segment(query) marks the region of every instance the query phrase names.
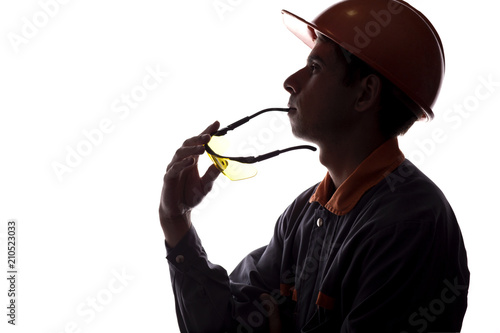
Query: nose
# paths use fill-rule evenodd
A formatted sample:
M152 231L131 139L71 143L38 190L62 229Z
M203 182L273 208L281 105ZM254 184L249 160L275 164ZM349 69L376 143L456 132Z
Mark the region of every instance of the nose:
M284 89L291 94L294 94L298 92L298 88L299 88L298 84L297 75L299 71L296 72L288 77L284 82Z

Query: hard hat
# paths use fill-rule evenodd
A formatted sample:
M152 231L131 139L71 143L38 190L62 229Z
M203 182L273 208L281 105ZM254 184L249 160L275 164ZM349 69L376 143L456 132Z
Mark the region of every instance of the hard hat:
M439 35L430 22L424 15L404 1L398 0L345 0L331 6L313 20L309 22L285 10L282 11L284 22L288 29L312 49L318 31L365 62L385 77L417 104L419 111L417 116L423 119L433 119L432 107L438 95L444 74L445 60L443 48Z

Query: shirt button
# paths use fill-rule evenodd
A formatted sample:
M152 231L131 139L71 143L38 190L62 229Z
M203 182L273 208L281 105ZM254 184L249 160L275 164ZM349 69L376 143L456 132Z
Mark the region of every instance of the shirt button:
M184 262L184 258L185 259L183 255L178 255L175 260L176 260L176 262L180 264Z
M322 218L318 218L317 221L317 226L320 227L323 225L323 219Z

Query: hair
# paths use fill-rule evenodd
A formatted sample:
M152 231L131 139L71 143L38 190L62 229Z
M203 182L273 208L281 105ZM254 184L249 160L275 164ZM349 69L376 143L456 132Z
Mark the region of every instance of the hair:
M346 72L342 82L347 86L354 84L357 80L372 74L378 76L381 82L380 108L379 115L379 125L382 135L387 139L405 134L409 129L418 119L416 114L421 113L420 109L416 104L391 82L388 79L359 58L334 42L336 49L346 61Z

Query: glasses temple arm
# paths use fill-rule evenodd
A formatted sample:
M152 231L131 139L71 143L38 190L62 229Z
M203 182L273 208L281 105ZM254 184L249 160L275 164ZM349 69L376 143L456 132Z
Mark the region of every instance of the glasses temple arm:
M301 146L296 146L288 148L282 150L278 150L268 153L254 157L224 157L231 160L243 163L249 163L247 164L259 162L279 155L283 153L295 150L304 149L308 149L314 151L318 150L315 147L307 145L299 145Z
M245 117L219 130L212 135L215 136L221 136L227 134L228 131L233 130L238 127L249 121L250 119L254 118L259 115L266 112L275 111L289 112L290 108L269 108L260 111L250 116Z

